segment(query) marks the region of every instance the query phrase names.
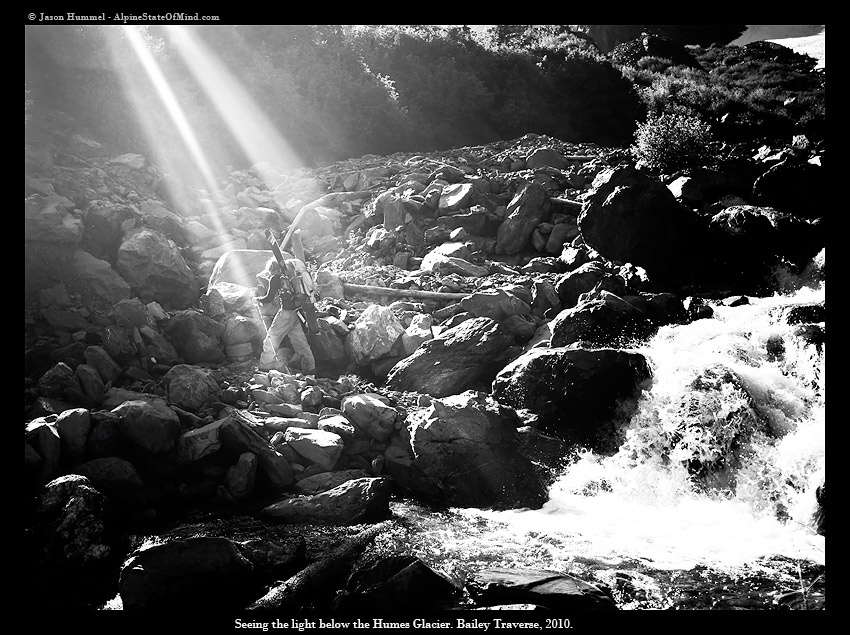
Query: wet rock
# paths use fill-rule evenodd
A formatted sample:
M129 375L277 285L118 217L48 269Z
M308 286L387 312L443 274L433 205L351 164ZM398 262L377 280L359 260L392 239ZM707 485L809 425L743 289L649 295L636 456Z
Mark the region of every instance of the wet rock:
M503 508L527 507L539 508L548 496L530 461L517 451L517 415L511 409L505 408L485 393L467 391L461 394L433 400L430 407L410 414L406 422L409 438L406 457L402 452L387 453L385 470L398 481L399 486L442 503L466 507Z
M643 355L610 349L589 350L557 347L553 348L534 348L523 354L500 371L493 382L492 393L495 399L511 408L528 410L536 414L539 429L543 432L575 444L587 444L592 448L611 452L618 447L622 428L630 418L630 404L633 409L642 384L651 377L651 369Z
M301 524L322 524L347 525L381 521L389 517L389 500L391 489L391 479L384 477L369 477L349 480L329 490L316 494L285 498L262 509L263 517L283 522Z
M491 568L478 571L467 585L468 590L480 605L503 604L531 604L544 607L553 611L602 610L616 610L617 607L610 595L597 586L587 583L571 575L554 571L525 568Z
M334 610L348 611L353 610L377 614L385 613L438 610L449 606L460 597L461 589L447 578L429 567L417 557L409 555L393 555L382 557L376 562L361 566L352 573L334 605Z
M196 602L209 602L221 609L240 609L258 594L269 580L268 573L258 566L262 561L256 554L256 545L245 547L224 537L195 537L142 548L133 553L122 568L119 579L119 590L124 610L129 611L174 609ZM276 555L277 569L303 562L303 546L288 549L288 556Z
M624 299L603 290L593 299L581 302L572 308L561 311L553 320L551 326L552 335L551 346L560 347L582 342L597 346L624 346L631 341L648 337L656 328L649 318L649 314Z
M369 478L371 475L364 469L352 469L350 470L342 470L330 472L325 472L304 478L298 481L292 488L299 494L310 495L330 490L350 480L362 478Z

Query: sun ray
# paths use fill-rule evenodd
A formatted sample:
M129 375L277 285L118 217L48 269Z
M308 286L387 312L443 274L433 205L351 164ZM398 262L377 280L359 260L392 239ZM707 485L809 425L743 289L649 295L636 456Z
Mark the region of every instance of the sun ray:
M269 162L279 171L303 165L300 159L263 110L258 107L249 93L230 71L193 31L185 26L165 26L174 46L211 103L217 110L245 155L253 165ZM259 175L270 190L278 184L273 173L264 174L261 170Z
M177 175L179 182L206 188L212 195L203 201L204 210L220 235L228 232L213 201L218 190L216 174L224 171L224 167L210 164L209 151L200 140L177 94L141 34L138 27L124 26L122 30L144 72L142 78L129 72L122 75L124 86L151 143L157 164L164 166L166 173ZM195 34L185 27L171 26L163 29L173 47L181 57L205 96L216 110L240 148L268 189L272 190L279 184L281 171L302 165L301 161L265 114L256 104L248 92L218 58ZM163 130L158 129L157 118L145 109L143 79L149 82L179 138L188 158L182 160L167 149L162 141ZM272 165L272 170L262 171L262 165ZM173 198L180 198L176 191Z

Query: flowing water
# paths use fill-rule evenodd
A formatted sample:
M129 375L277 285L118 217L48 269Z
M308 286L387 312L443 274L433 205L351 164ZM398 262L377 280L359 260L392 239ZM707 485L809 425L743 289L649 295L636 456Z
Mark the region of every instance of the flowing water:
M453 509L436 513L405 503L394 508L396 516L409 519L414 535L406 537L415 554L450 577L462 582L475 569L500 566L541 568L568 573L608 587L623 608L768 608L784 591L824 589L825 541L814 529L815 488L823 483L825 464L825 345L818 346L797 336L786 320L790 307L824 303L824 284L766 298L750 298L750 304L733 307L717 304L713 318L663 328L646 345L634 350L646 356L653 370L652 384L644 391L618 454L603 457L590 451L577 451L549 489L549 501L539 510L488 511L473 509Z

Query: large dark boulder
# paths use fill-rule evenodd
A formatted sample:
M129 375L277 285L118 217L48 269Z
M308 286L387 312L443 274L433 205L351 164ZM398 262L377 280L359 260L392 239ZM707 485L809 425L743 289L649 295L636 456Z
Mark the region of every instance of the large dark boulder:
M585 202L578 218L578 226L585 243L609 260L631 263L645 269L651 280L667 290L692 283L696 274L704 264L701 259L708 233L703 222L697 214L677 201L671 191L658 180L628 165L605 169L595 177L591 193Z
M47 484L36 497L32 524L26 528L26 573L27 593L22 594L34 605L44 601L43 594L49 594L51 605L78 609L82 606L96 606L114 597L116 590L115 573L124 555L122 543L115 520L113 507L109 499L93 487L90 481L81 475L71 474L54 479Z
M514 334L499 323L488 317L479 317L467 320L432 339L425 342L410 356L402 360L392 368L387 378L387 386L393 390L421 392L436 397L442 397L462 392L490 382L507 360L515 340Z
M748 205L736 205L722 209L711 217L708 227L711 237L710 248L707 254L703 282L716 286L725 284L734 293L757 294L766 294L775 289L774 273L780 265L799 270L807 265L825 245L825 231L821 222L808 220L781 212L774 208Z
M752 199L757 205L773 207L783 212L793 214L801 218L812 219L823 217L825 213L825 207L829 204L826 171L820 166L790 157L770 168L755 181L752 190Z
M118 586L125 611L185 609L195 603L214 607L218 610L238 610L261 593L267 583L279 576L291 575L305 565L305 546L302 538L289 545L255 541L239 543L223 537L212 536L188 538L144 547L134 552L121 569Z
M594 294L573 307L560 312L550 323L552 347L561 347L582 342L589 345L623 347L636 340L647 338L658 328L647 309L648 305L644 302L637 302L640 298L631 301L604 290Z
M537 414L537 425L541 431L574 444L582 444L599 451L611 452L617 449L622 439L622 428L629 422L644 383L652 377L650 365L642 354L610 349L589 350L574 348L534 348L515 360L499 373L493 383L492 394L499 402L516 409L526 409Z
M393 441L386 454L385 470L395 479L400 488L431 502L464 507L495 508L541 507L547 497L546 491L530 460L519 452L517 427L521 424L515 411L501 405L484 392L467 391L461 394L434 400L429 408L409 413L406 428Z

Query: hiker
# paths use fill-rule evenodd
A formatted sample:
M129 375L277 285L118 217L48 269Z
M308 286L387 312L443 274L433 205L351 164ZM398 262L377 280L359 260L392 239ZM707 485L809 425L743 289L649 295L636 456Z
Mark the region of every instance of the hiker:
M258 277L269 280L268 290L264 296L256 298L259 303L266 304L276 301L280 304L271 324L268 328L260 358L260 370L267 370L274 368L280 369L286 364L276 355L277 348L284 338L288 336L293 349L300 361L301 369L304 375L315 376L315 359L298 315L299 304L291 284L276 259L272 256ZM306 271L304 263L292 257L286 259L287 264L291 264L297 276Z

